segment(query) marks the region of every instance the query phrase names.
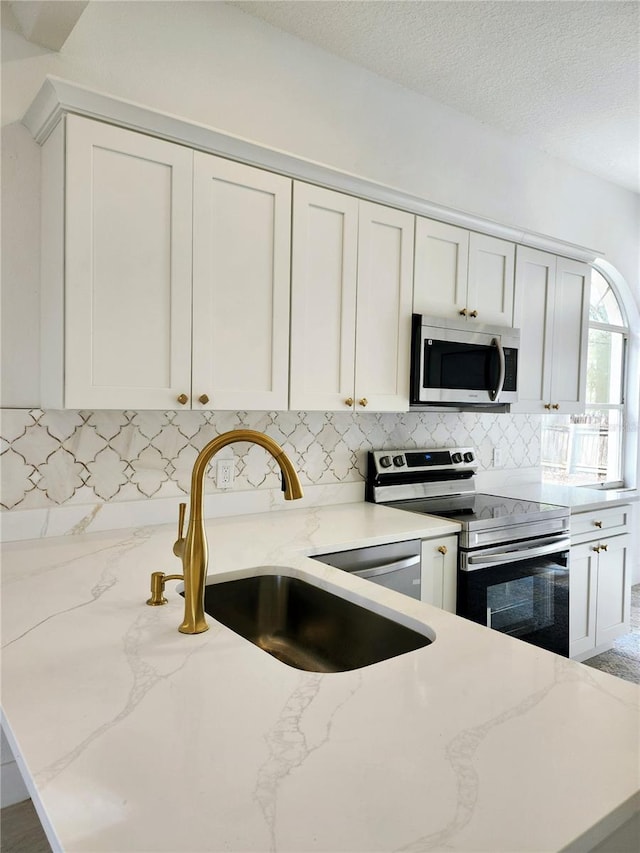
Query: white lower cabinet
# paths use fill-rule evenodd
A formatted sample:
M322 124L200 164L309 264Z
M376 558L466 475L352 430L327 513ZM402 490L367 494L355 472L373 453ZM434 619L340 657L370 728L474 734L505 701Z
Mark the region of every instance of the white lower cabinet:
M457 557L457 535L451 535L434 539L423 540L421 548L421 600L452 613L456 613Z
M570 555L570 657L583 660L608 649L616 638L629 631L630 621L631 569L629 548L631 537L627 532L611 536L605 530L599 538L572 544ZM581 514L588 525L591 517L597 522L597 514ZM584 540L586 534L579 534L573 539Z

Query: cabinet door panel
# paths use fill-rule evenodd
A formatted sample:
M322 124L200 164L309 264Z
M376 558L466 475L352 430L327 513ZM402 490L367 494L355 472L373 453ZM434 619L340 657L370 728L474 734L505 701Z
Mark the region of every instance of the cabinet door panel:
M555 286L556 259L553 255L519 245L517 252L514 304L514 325L520 329L520 342L518 380L518 402L511 406L511 412L522 412L543 413L545 404L550 403L551 385L551 343Z
M175 408L177 394L190 393L191 285L191 185L192 153L185 148L107 125L70 115L67 119L65 337L66 408Z
M513 306L515 245L507 241L472 232L470 236L467 307L469 312L477 311L477 322L511 327L513 323Z
M345 400L354 397L356 287L358 216L358 201L346 195L301 183L294 183L291 310L290 408L301 410L338 410L347 408Z
M571 547L570 556L570 656L574 657L590 650L595 647L596 639L596 609L597 587L597 553L593 551L594 542Z
M288 354L291 181L281 176L209 155L196 152L194 163L193 387L194 407L201 406L197 399L204 393L210 398L204 408L225 409L286 409L288 404Z
M469 232L461 228L416 216L415 235L415 256L413 312L441 317L459 317L459 312L467 307L467 278L469 247Z
M453 535L435 539L423 540L421 548L421 600L452 613L456 613L457 553L457 537Z
M557 265L553 320L553 365L561 367L553 371L551 385L551 402L560 406L559 412L564 414L579 413L584 410L586 387L586 361L590 280L589 265L563 258L557 258Z
M629 549L630 535L626 535L604 539L607 549L599 552L596 630L596 645L610 643L628 630L630 617L630 580Z
M361 400L367 399L367 409L377 411L396 411L409 410L409 380L414 216L379 205L361 202L359 207L355 393L357 410L362 408Z

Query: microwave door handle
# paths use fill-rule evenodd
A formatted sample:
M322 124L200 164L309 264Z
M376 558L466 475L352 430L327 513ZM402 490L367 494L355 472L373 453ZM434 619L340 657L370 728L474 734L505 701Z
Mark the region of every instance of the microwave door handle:
M495 346L497 350L499 361L499 374L497 388L489 391L489 396L492 401L498 400L503 388L505 379L506 365L504 353L500 338L494 338L492 341L492 346Z
M369 578L391 573L414 566L419 564L421 559L420 555L415 555L369 569L354 571L348 573L362 578Z

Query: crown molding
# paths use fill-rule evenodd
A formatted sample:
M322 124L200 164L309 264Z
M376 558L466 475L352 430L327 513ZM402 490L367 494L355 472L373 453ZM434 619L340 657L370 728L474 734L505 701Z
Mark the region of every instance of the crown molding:
M507 225L470 213L447 207L382 184L282 151L266 147L212 128L123 99L114 97L53 76L48 76L23 118L23 123L41 146L59 122L70 113L113 124L207 152L371 201L545 251L587 262L604 256L602 252L513 226Z

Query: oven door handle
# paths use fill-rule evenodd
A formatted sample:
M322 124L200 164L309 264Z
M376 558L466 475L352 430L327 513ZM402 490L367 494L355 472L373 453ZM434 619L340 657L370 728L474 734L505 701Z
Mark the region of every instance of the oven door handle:
M489 396L492 401L498 400L503 388L505 379L506 367L505 357L500 338L494 338L492 341L492 346L495 346L497 350L499 361L499 366L500 370L496 389L489 390Z
M484 568L511 563L556 553L568 550L570 545L570 540L564 537L543 546L532 548L525 547L515 550L499 553L493 553L485 556L479 555L472 555L468 556L467 561L468 570Z
M373 568L348 572L351 574L363 578L369 578L391 573L414 566L419 564L421 559L420 555L415 555L410 557L402 559L378 566Z

